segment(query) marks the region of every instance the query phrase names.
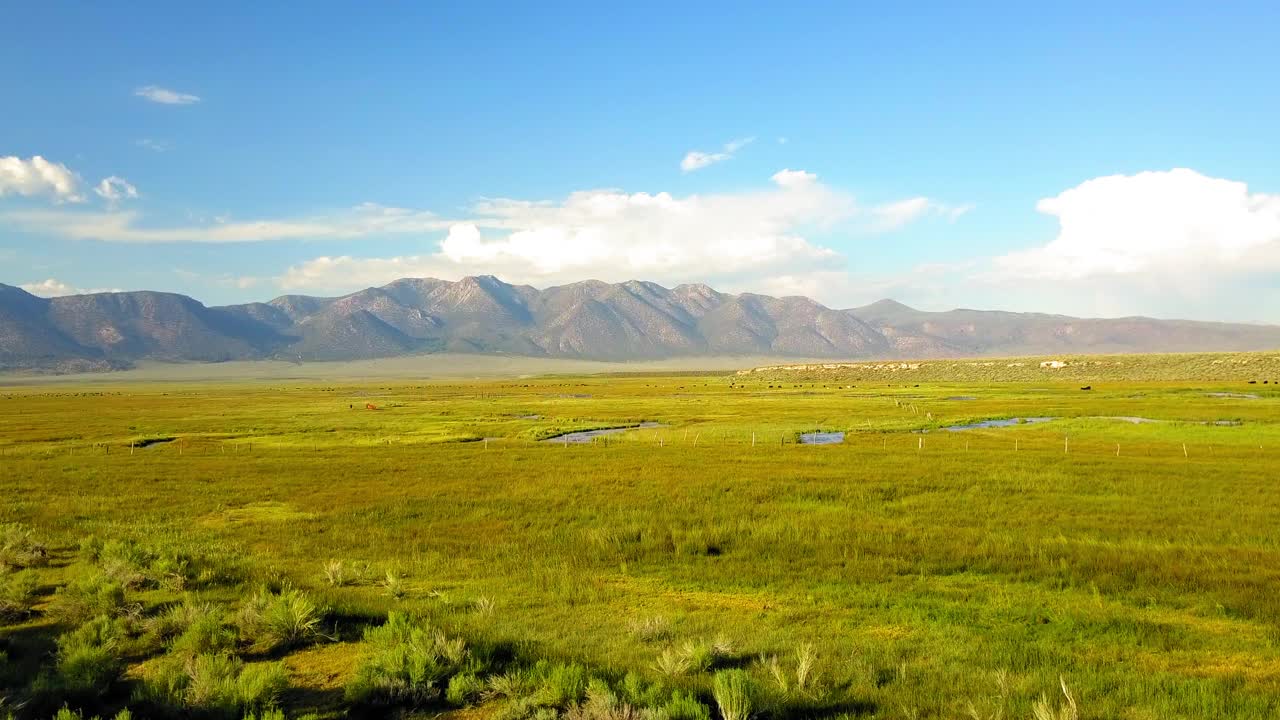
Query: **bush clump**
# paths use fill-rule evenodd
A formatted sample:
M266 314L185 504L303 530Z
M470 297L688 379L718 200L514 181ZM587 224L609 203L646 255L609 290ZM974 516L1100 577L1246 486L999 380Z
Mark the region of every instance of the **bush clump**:
M96 616L119 614L125 604L125 589L123 585L101 573L80 578L58 589L50 608L50 613L61 621L71 624L82 623Z
M62 697L67 695L80 697L103 695L122 674L123 668L119 650L120 644L126 633L122 623L118 618L100 616L90 620L75 630L64 634L57 639L56 676L51 683L46 682L44 689L55 692Z
M468 672L474 675L479 669L464 641L447 635L422 620L413 619L401 612L391 612L385 624L365 630L364 638L367 648L354 677L346 689L346 698L351 701L365 704L401 704L418 705L438 701L455 676ZM461 683L455 693L460 697L466 697Z
M268 652L295 646L312 641L321 636L320 626L325 612L304 592L287 583L277 591L265 586L244 603L239 613L238 622L242 637L257 651Z
M2 523L0 527L0 570L31 568L47 565L49 561L49 554L46 545L36 537L34 530L27 526L19 523Z
M288 686L287 676L282 663L261 663L249 664L228 653L211 653L185 658L170 658L152 671L135 694L135 701L152 703L164 707L196 710L225 717L239 717L245 713L254 713L270 710Z
M38 582L34 573L28 570L13 573L0 571L0 620L20 620L30 615L35 604L36 593L38 589Z
M749 720L754 712L755 698L755 686L748 673L740 669L718 671L714 676L713 694L723 720Z

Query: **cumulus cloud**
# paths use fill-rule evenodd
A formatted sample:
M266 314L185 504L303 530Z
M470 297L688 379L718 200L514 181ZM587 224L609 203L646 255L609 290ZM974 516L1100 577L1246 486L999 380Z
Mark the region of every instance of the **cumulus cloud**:
M688 151L681 162L681 170L686 173L692 172L709 166L716 163L732 159L737 152L744 147L755 141L754 136L730 141L724 145L720 152Z
M184 93L153 85L147 85L136 89L134 95L155 103L170 105L188 105L201 102L201 98L193 94Z
M120 292L120 289L81 289L54 278L50 278L38 282L19 284L22 289L32 294L43 297L57 297L73 295L90 294L109 292Z
M139 196L136 187L124 179L116 176L110 176L102 180L93 190L97 195L110 202L115 202L125 199L135 199Z
M278 280L284 288L303 290L340 290L384 283L405 276L431 276L449 279L480 273L494 273L509 281L545 285L591 278L612 281L640 278L673 284L701 280L731 288L758 289L771 278L830 278L846 261L839 252L810 240L811 233L836 228L875 229L875 208L861 208L849 193L827 186L813 173L788 168L772 175L772 185L752 191L678 197L668 193L628 193L618 190L580 191L554 203L500 198L482 201L471 208L470 218L453 223L443 241L416 254L377 258L342 256L319 257L290 267Z
M15 156L0 156L0 197L11 194L27 197L48 197L60 202L80 202L84 199L79 191L80 181L77 175L63 164L49 161L38 154L27 159Z
M778 183L772 188L751 192L675 197L668 193L627 193L616 190L581 191L555 203L504 199L486 200L472 208L473 218L453 224L434 252L390 258L322 257L290 268L279 281L287 288L333 288L382 283L398 277L418 275L449 277L492 272L514 281L546 283L577 280L588 276L612 281L639 277L672 282L711 275L728 276L785 267L810 268L840 262L840 255L803 238L804 229L825 226L856 216L859 209L851 196L820 184L815 176L797 171L787 179L809 178L806 182Z
M995 260L996 271L1006 276L1051 279L1078 279L1102 276L1162 276L1224 272L1280 270L1280 195L1250 192L1246 183L1209 177L1187 168L1128 175L1114 175L1089 180L1056 196L1038 201L1037 211L1058 218L1059 235L1044 246L1008 254Z

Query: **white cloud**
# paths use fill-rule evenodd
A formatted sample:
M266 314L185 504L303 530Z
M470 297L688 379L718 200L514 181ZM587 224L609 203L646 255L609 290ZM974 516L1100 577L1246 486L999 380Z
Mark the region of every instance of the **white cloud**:
M58 297L71 295L92 294L108 292L120 292L120 289L79 289L54 278L50 278L38 282L19 284L22 289L32 294L43 297Z
M894 230L920 219L927 215L937 215L953 221L974 209L972 205L953 206L937 202L925 197L915 197L879 206L872 211L877 219L877 228L881 230Z
M113 203L123 199L135 199L139 196L136 187L124 179L116 176L110 176L102 180L94 189L95 193L106 200Z
M136 211L74 212L51 210L14 211L0 215L3 219L30 230L46 232L67 238L129 243L240 243L285 240L336 239L355 238L378 234L420 233L447 229L451 223L429 212L389 207L367 203L343 212L303 218L236 221L220 218L207 222L186 225L154 226L144 223L142 214Z
M800 187L815 182L817 178L815 174L800 170L783 169L771 176L771 180L781 187Z
M201 102L201 97L191 94L183 93L153 85L136 88L134 95L159 104L176 105L187 105Z
M1116 175L1092 179L1036 204L1039 211L1059 219L1059 236L1044 246L1006 255L995 260L997 272L1006 276L1054 279L1077 279L1109 275L1163 277L1280 270L1280 195L1251 193L1245 183L1209 177L1188 169L1166 171L1145 172L1130 176Z
M711 153L700 151L689 151L681 161L681 170L686 173L695 171L716 163L731 159L740 150L755 141L755 137L748 137L733 140L725 144L722 151Z
M155 152L166 152L172 149L173 145L170 141L151 138L142 138L134 142L136 146Z
M0 197L11 194L27 197L50 197L59 202L80 202L84 199L79 191L80 181L77 175L63 164L49 161L38 154L26 160L16 156L0 156Z
M574 281L589 277L613 281L638 278L674 283L688 280L758 276L790 268L798 271L838 265L842 258L834 251L806 240L804 231L855 220L861 213L852 196L821 184L814 175L800 171L784 171L774 176L775 186L759 191L679 197L666 193L626 193L615 190L577 191L558 203L498 199L478 203L468 221L455 223L434 252L390 258L321 257L290 268L279 280L285 288L340 288L383 283L404 275L453 278L476 273L493 273L515 282L549 283Z

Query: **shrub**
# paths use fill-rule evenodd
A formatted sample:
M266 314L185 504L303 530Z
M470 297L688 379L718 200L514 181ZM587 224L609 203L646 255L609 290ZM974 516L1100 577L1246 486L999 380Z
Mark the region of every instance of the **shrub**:
M191 597L185 597L182 602L167 606L144 622L147 633L156 645L164 645L186 632L191 626L207 616L217 614L218 610L212 604L195 602Z
M149 580L146 570L154 558L154 555L135 542L122 540L110 540L105 542L97 554L97 561L102 572L106 577L128 589L138 589L147 585Z
M84 716L80 712L72 710L65 705L53 716L55 720L84 720ZM111 720L133 720L132 714L127 708L118 712ZM93 716L92 720L99 720L98 716ZM13 718L10 714L9 718Z
M119 678L123 669L118 650L120 640L124 633L117 619L101 616L89 621L75 630L57 638L57 686L62 692L77 695L102 694Z
M184 631L169 643L169 652L180 657L188 657L225 652L229 652L234 649L237 639L236 631L225 623L223 613L216 608L209 607L206 611L194 617Z
M44 566L48 563L48 551L43 542L39 541L31 527L17 523L2 523L0 527L0 570L8 568L28 568Z
M264 586L242 606L239 616L239 624L242 635L255 649L265 652L294 646L320 637L319 627L324 613L304 592L286 583L277 593Z
M460 706L468 705L480 699L486 688L486 682L473 672L464 672L454 676L449 680L446 695L447 702L453 705Z
M545 661L537 664L535 670L539 676L538 685L530 701L536 706L561 708L579 703L586 695L588 684L588 673L584 666L576 664L545 663Z
M755 689L752 679L745 671L738 669L719 671L714 675L713 693L723 720L749 720L754 710L754 701Z
M58 589L50 608L51 614L66 623L81 623L95 616L119 614L125 603L125 590L123 586L102 574L96 574L88 577L81 578Z
M259 713L251 712L245 714L242 720L287 720L286 716L283 711L277 708L265 709ZM315 716L308 716L313 718Z
M220 653L193 656L181 662L171 660L154 669L135 696L135 700L145 700L164 706L206 711L228 717L234 717L241 713L251 713L271 708L279 696L288 686L285 670L280 663L247 664L232 655Z
M622 701L604 682L596 680L592 682L586 693L586 700L567 709L564 720L659 720L663 717L662 712L639 708Z
M288 685L282 665L275 663L248 665L233 656L224 654L197 655L186 662L186 673L189 679L185 695L186 705L197 708L235 710L250 710L259 709L275 701L278 696Z
M0 574L0 619L14 620L23 618L30 614L34 606L38 583L34 573L27 569L18 573Z
M701 702L692 694L676 690L672 695L669 701L663 705L662 709L670 720L710 720L710 712L708 707Z
M421 620L415 620L400 612L391 612L385 625L368 629L363 633L367 649L357 668L355 676L345 689L348 700L363 703L396 703L419 704L438 700L452 678L465 670L473 670L470 653L462 640L452 638Z

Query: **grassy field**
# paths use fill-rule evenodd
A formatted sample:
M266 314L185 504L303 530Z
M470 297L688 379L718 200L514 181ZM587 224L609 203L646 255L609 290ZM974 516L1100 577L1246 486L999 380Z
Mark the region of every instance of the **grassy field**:
M1221 379L1106 380L1086 391L1059 376L1003 383L776 373L746 375L617 375L454 381L27 384L0 389L0 714L49 718L62 707L110 717L127 706L135 717L383 717L396 714L513 720L688 720L766 718L1069 718L1152 720L1277 717L1280 697L1280 387ZM658 422L582 445L543 441L569 431L635 425ZM948 426L1017 417L1053 417L1049 422L950 433ZM837 446L797 445L799 434L819 430L847 433Z

